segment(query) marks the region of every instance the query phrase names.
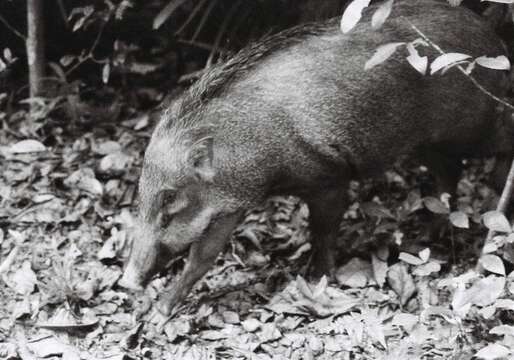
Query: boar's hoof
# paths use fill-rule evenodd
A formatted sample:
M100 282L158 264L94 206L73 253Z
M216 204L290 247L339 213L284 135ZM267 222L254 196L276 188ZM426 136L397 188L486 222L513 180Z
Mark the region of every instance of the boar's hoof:
M138 280L137 276L132 276L129 272L125 272L122 277L118 282L118 285L129 290L140 291L144 290L144 288L141 281Z
M323 276L326 276L330 284L336 281L335 273L335 268L329 268L331 269L323 268L319 268L315 266L313 266L309 271L308 276L309 280L318 282Z
M167 316L171 314L173 309L180 303L182 299L180 295L179 297L179 292L173 290L173 289L165 292L160 296L161 298L158 303L157 306L158 311Z
M329 282L335 281L335 262L332 255L318 251L315 251L312 256L311 261L310 267L308 270L310 280L320 280L323 276L327 276Z

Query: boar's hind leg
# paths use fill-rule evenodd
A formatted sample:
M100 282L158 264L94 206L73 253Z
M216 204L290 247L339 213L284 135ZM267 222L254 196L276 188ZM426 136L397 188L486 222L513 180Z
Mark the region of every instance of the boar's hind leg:
M326 275L333 278L335 267L335 249L336 239L343 214L347 206L346 195L346 186L339 189L328 189L324 191L306 199L309 209L309 216L311 235L311 242L314 250L312 260L313 270L312 275L316 278Z
M204 235L200 240L192 244L189 252L188 261L182 274L178 280L174 281L162 296L158 308L164 314L169 315L175 306L179 304L187 295L196 282L210 269L219 254L224 248L228 240L240 217L239 214L233 214L227 216L216 218L209 226Z

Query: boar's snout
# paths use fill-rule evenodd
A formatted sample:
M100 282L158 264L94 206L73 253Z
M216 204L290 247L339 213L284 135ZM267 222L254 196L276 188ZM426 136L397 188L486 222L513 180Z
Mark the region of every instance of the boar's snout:
M147 224L141 223L137 229L133 239L129 258L125 266L123 275L118 284L125 288L135 290L142 290L154 274L161 270L163 262L166 261L168 252L162 249L163 246L159 240L159 234L155 234Z

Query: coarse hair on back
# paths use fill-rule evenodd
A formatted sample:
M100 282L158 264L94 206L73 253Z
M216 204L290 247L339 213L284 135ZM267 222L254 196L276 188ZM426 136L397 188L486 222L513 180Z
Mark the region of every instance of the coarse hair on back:
M334 18L324 22L303 24L263 38L247 46L227 60L211 67L201 77L181 98L175 111L167 112L162 120L164 129L181 128L195 127L196 119L201 116L204 106L209 100L220 96L223 92L233 82L256 66L260 61L278 50L285 49L298 43L311 36L319 35L327 32L335 27L340 19Z

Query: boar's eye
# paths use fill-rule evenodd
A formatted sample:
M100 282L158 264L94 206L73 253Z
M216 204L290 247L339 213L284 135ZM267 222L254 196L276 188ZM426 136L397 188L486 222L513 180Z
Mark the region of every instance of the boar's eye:
M163 190L161 194L161 206L165 207L166 206L174 203L176 199L177 195L177 194L176 190L170 189L165 189L167 190Z
M161 192L160 197L160 219L159 221L162 227L167 227L175 215L182 209L187 206L187 202L184 198L184 196L180 196L176 190L172 189L166 189Z

